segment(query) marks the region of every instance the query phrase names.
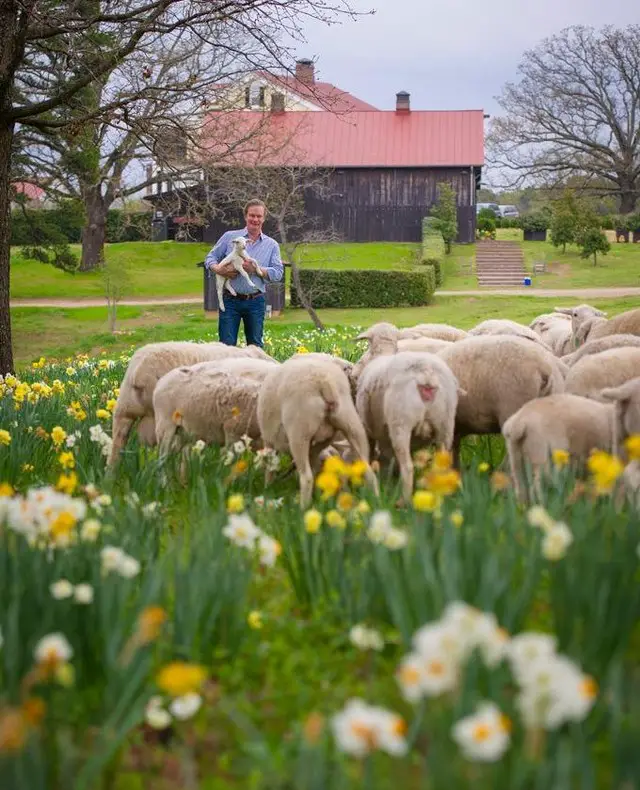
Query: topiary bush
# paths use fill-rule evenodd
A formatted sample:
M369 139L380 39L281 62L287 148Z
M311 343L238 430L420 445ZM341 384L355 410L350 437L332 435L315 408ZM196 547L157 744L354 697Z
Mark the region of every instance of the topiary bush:
M436 288L436 274L432 265L426 265L420 272L358 270L300 269L301 285L315 308L364 308L418 306L428 304ZM290 291L290 307L300 307L301 303L293 282Z

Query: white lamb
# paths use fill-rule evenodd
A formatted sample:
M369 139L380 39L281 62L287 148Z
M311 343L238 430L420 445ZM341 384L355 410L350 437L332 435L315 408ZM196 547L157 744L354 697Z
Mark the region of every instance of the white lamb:
M565 391L598 400L600 391L609 387L617 387L634 378L640 376L640 347L619 347L584 357L571 367L565 381Z
M356 406L371 442L377 442L381 457L388 462L395 456L399 466L405 503L409 502L413 493L414 477L412 450L430 444L450 449L453 441L458 394L463 394L453 373L443 361L433 354L407 351L391 356L382 356L372 360L363 372L358 382Z
M541 494L540 484L542 474L549 464L553 450L564 450L570 454L572 461L585 462L593 449L610 451L613 445L614 410L610 405L572 394L563 393L535 399L526 403L504 423L502 431L507 447L511 472L517 497L523 500L525 489L523 484L525 461L532 466L536 491Z
M272 360L261 348L254 346L240 348L226 345L218 342L198 343L183 341L168 341L144 345L135 352L130 361L121 384L114 415L112 433L113 443L108 462L110 466L115 464L121 450L124 446L135 421L139 420L137 429L141 439L151 445L156 444L153 403L153 392L158 381L172 369L201 362L236 357Z
M244 269L242 264L246 261L251 261L256 267L257 274L264 278L266 273L259 266L256 260L251 258L246 251L246 239L243 237L238 237L232 240L232 251L221 261L221 265L232 264L239 275L243 277L252 288L256 288L251 280L248 273ZM234 296L238 295L230 283L230 278L226 278L218 274L215 275L219 309L224 312L225 308L223 297L224 287Z
M347 439L357 457L367 463L366 479L377 495L378 489L377 481L369 466L369 448L366 434L352 400L349 381L346 375L334 361L302 355L288 360L267 375L260 389L257 412L259 426L265 446L274 448L279 452L289 452L296 466L300 482L300 503L303 508L311 502L313 491L313 469L321 452L341 434Z

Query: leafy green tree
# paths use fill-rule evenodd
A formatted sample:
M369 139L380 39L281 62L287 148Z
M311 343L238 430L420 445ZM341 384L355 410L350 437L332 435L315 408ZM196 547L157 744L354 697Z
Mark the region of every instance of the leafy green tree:
M437 220L437 227L441 234L445 243L445 250L446 254L451 254L452 244L458 234L457 213L457 198L455 190L450 183L444 183L439 186L437 200L431 211L431 215Z
M597 254L601 253L605 255L610 251L610 244L605 234L597 224L591 224L579 229L576 241L578 245L581 249L580 256L586 259L593 256L593 265L597 265Z
M550 228L552 244L556 247L561 247L564 254L566 251L566 245L575 242L580 220L582 208L574 193L570 190L566 190L562 198L554 203L552 210L552 214Z

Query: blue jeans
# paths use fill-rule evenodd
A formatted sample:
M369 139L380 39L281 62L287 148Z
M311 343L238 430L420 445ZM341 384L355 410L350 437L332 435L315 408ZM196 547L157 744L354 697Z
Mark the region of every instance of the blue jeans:
M235 298L225 291L223 296L225 311L219 311L219 319L218 328L220 341L225 344L235 346L237 342L241 319L244 325L245 336L247 345L256 345L263 348L263 330L265 311L265 296L261 295L254 298L246 300Z

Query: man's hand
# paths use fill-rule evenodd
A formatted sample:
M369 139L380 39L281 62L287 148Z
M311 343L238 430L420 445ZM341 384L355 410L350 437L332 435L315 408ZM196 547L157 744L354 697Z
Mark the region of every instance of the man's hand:
M257 271L257 261L251 257L247 257L243 259L243 267L246 272L251 274Z
M213 272L226 278L233 278L238 274L232 263L223 264L217 263L212 268Z

